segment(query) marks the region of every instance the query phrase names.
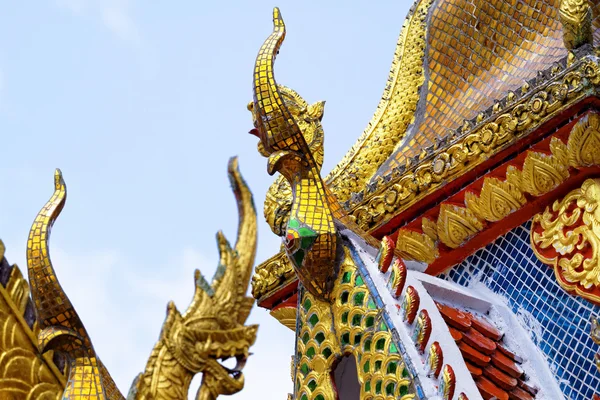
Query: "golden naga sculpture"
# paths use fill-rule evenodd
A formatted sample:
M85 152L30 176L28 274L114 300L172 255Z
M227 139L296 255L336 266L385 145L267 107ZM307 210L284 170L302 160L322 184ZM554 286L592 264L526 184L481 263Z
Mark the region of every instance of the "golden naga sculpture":
M297 117L302 114L291 110L302 109L302 104L296 96L290 96L291 91L283 89L276 82L273 69L275 57L285 36L285 25L278 9L275 8L273 17L274 27L273 33L267 38L260 50L256 60L253 83L254 99L249 108L253 114L255 128L251 132L260 138L259 152L268 158L268 171L271 175L279 171L290 184L293 198L289 218L281 217L282 221L287 220L283 240L286 250L303 285L316 297L323 300L327 299L336 276L335 265L337 242L337 234L332 215L338 207L336 200L327 190L320 175L320 166L323 156L313 155ZM316 103L311 112L307 109L306 113L313 118L307 122L314 125L322 115L322 103ZM319 135L319 128L315 127L313 135ZM319 139L312 140L316 148Z
M563 26L563 38L566 49L572 50L580 47L585 44L593 44L592 11L590 5L589 0L561 0L559 10L561 22Z
M258 326L244 326L253 305L253 299L246 296L256 250L256 214L251 194L237 169L237 158L229 162L229 175L238 206L240 218L236 243L233 249L221 232L217 234L221 262L210 284L195 270L195 291L193 299L185 313L181 314L172 302L168 305L166 318L158 341L151 354L144 372L135 379L128 398L149 400L168 399L186 399L191 379L198 373L203 372L203 379L196 398L200 400L213 400L221 394L228 395L239 392L244 386L243 368L249 353L249 347L254 343ZM55 175L55 193L35 218L29 237L27 253L28 269L32 295L38 314L38 321L41 331L38 336L40 353L51 349L66 358L68 366L68 378L63 395L64 399L123 399L110 375L96 354L89 336L78 315L59 283L50 259L48 244L51 227L63 208L66 198L66 186L58 169ZM227 368L218 361L236 357L237 365L232 369Z

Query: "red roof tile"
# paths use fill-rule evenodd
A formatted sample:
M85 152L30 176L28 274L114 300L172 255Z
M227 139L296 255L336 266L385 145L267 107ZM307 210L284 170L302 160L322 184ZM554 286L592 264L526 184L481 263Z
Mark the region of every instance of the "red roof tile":
M459 348L469 371L475 380L483 399L514 400L533 400L537 394L538 389L524 382L525 377L523 369L518 365L524 362L522 358L507 348L503 342L503 333L490 322L483 317L459 310L450 306L435 302L448 327L449 331Z

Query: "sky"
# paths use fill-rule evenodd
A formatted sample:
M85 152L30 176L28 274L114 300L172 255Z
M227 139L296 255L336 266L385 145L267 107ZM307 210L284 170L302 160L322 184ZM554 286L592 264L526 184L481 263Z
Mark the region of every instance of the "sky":
M287 26L287 36L276 62L277 81L296 90L310 103L326 99L324 120L325 138L324 175L337 164L366 127L383 92L399 32L412 1L407 0L385 1L212 1L43 0L36 2L6 2L0 17L0 237L7 247L6 258L26 272L25 252L27 235L34 217L53 192L53 169L61 167L68 190L67 204L53 229L50 251L58 278L89 332L96 351L125 395L135 375L142 371L164 320L167 301L174 300L179 310L186 310L193 293L193 272L197 267L210 279L217 265L218 254L214 235L220 228L233 243L237 227L237 211L226 175L228 157L239 155L240 169L255 196L259 217L257 264L276 253L280 243L262 218L262 205L267 188L275 179L266 173L266 160L256 152L257 139L247 133L253 127L246 105L252 97L252 71L257 51L272 29L272 7L279 6ZM294 349L294 333L256 306L247 322L260 325L256 343L245 369L246 387L232 399L284 399L292 389L290 362ZM193 382L192 394L200 384L198 376Z

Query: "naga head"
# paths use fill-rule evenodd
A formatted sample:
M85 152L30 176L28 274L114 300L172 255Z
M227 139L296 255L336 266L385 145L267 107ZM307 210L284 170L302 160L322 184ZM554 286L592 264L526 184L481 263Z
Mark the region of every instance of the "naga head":
M203 373L203 379L198 394L198 399L212 399L222 394L227 396L238 392L244 388L244 377L242 370L249 355L249 349L256 339L257 325L248 326L244 325L253 305L254 299L246 296L256 251L256 214L251 194L237 169L237 159L233 158L229 164L229 175L237 201L240 218L237 240L234 249L220 231L216 236L221 260L210 284L202 275L199 270L195 270L195 291L191 304L182 315L171 301L167 308L167 315L161 334L161 340L167 347L178 363L193 374ZM232 368L226 367L222 362L230 358L236 359L236 365Z
M286 186L280 179L269 191L265 205L265 216L273 231L282 237L287 254L302 284L317 298L327 301L337 272L336 261L337 235L333 213L340 208L325 186L320 174L323 157L323 130L320 122L323 115L323 101L309 106L296 92L277 84L274 75L274 60L285 37L285 25L279 9L275 8L273 12L273 30L261 47L255 62L253 85L253 101L247 108L252 112L254 128L249 132L260 138L259 153L268 158L267 171L271 175L278 171L288 181Z

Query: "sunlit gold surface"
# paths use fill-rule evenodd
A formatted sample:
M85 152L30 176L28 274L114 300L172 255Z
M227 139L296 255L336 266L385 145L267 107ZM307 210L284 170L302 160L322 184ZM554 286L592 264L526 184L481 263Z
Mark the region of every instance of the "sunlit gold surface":
M349 200L352 193L361 191L376 173L378 169L392 153L404 136L409 125L414 122L421 88L425 81L425 70L423 66L426 44L427 16L434 0L417 0L403 25L397 44L387 82L382 97L372 118L363 133L337 166L332 171L326 179L327 184L333 191L339 201Z
M1 323L0 336L0 399L21 399L42 400L61 399L66 381L62 374L53 363L51 353L42 356L38 349L37 333L39 330L36 322L31 329L24 317L29 299L29 287L17 266L13 264L5 288L0 284L0 319ZM7 262L4 258L4 245L0 240L0 262Z
M255 342L257 326L244 326L255 299L246 296L256 250L256 215L251 194L237 169L237 159L233 158L229 165L229 175L238 206L240 217L236 246L232 248L221 232L217 236L221 262L210 285L196 270L194 298L183 315L170 303L160 337L151 354L144 372L136 377L128 398L150 400L167 399L171 400L186 399L190 382L195 374L203 372L203 379L197 395L197 400L213 400L221 394L229 395L240 391L245 384L242 369L249 354L249 347ZM68 380L64 386L63 399L117 399L122 397L107 371L97 357L87 333L69 300L59 284L49 257L48 241L51 227L62 209L66 198L66 186L58 169L55 176L55 193L37 216L30 233L27 255L29 278L37 311L40 330L37 340L41 352L53 350L64 355L68 363ZM231 357L238 359L237 367L226 369L218 360ZM62 387L48 384L35 390L46 390L61 396ZM30 385L34 385L36 379L50 379L46 376L38 378L33 369ZM44 372L44 366L39 363L32 366ZM23 343L10 343L17 349ZM28 294L19 293L19 301Z
M490 113L487 117L461 134L452 142L419 161L401 174L392 177L389 183L380 186L372 193L365 189L363 199L349 211L361 228L369 230L381 225L419 200L438 189L446 183L466 173L487 159L539 127L542 123L586 96L587 90L600 84L599 66L595 60L589 57L579 60L568 68L558 65L549 72L550 79L534 89L530 88L522 94L510 93ZM553 180L565 175L562 171L558 171Z
M414 389L398 349L394 343L390 330L381 319L381 310L377 309L369 291L346 248L339 276L336 281L331 303L321 302L306 291L301 298L299 310L299 317L302 323L297 334L297 346L298 354L295 371L295 398L315 399L321 394L325 400L337 400L330 373L336 361L344 354L354 354L357 364L358 376L361 388L361 399L401 399L406 400L415 398Z
M593 44L592 15L592 11L589 0L561 0L559 9L560 19L563 26L563 40L566 48L572 50L587 44Z
M319 156L320 152L314 153L307 142L311 133L314 137L316 132L302 132L302 126L292 110L303 105L298 99L291 100L289 95L287 102L282 89L277 83L274 76L274 60L285 37L285 24L277 7L273 12L273 32L264 42L256 59L253 84L254 94L253 102L249 107L253 115L256 134L260 139L259 151L268 158L268 173L280 172L290 184L293 195L290 212L285 227L284 244L290 259L301 282L313 295L321 299L327 299L336 273L334 266L337 244L337 235L332 216L338 207L336 201L327 192L320 174ZM317 126L322 114L322 107L311 107L314 121L303 128Z
M123 398L107 370L96 355L88 335L79 317L59 283L50 260L48 245L51 227L63 208L66 198L66 187L61 174L58 169L55 174L55 192L39 213L32 226L27 245L28 274L32 297L36 307L38 324L41 330L38 336L40 351L52 350L65 355L70 370L64 393L64 399L119 399Z
M531 234L532 247L537 257L543 262L553 267L558 281L565 290L583 297L599 305L600 303L600 180L594 179L587 179L580 188L573 190L561 200L557 200L553 205L533 218ZM553 248L555 256L549 256L546 249Z
M173 303L169 304L167 314L159 339L151 353L144 372L137 377L131 389L131 395L137 399L154 400L186 399L191 380L198 372L203 374L202 382L197 395L197 400L213 400L220 395L230 395L238 392L244 387L245 379L242 370L249 354L249 348L255 342L258 325L244 326L255 299L246 296L256 250L256 213L251 194L238 170L237 159L233 157L229 164L229 175L238 206L239 224L236 243L233 249L220 231L217 236L220 258L219 266L210 284L202 277L199 271L195 271L195 292L191 304L182 315ZM226 369L218 360L236 357L238 364L233 370Z

